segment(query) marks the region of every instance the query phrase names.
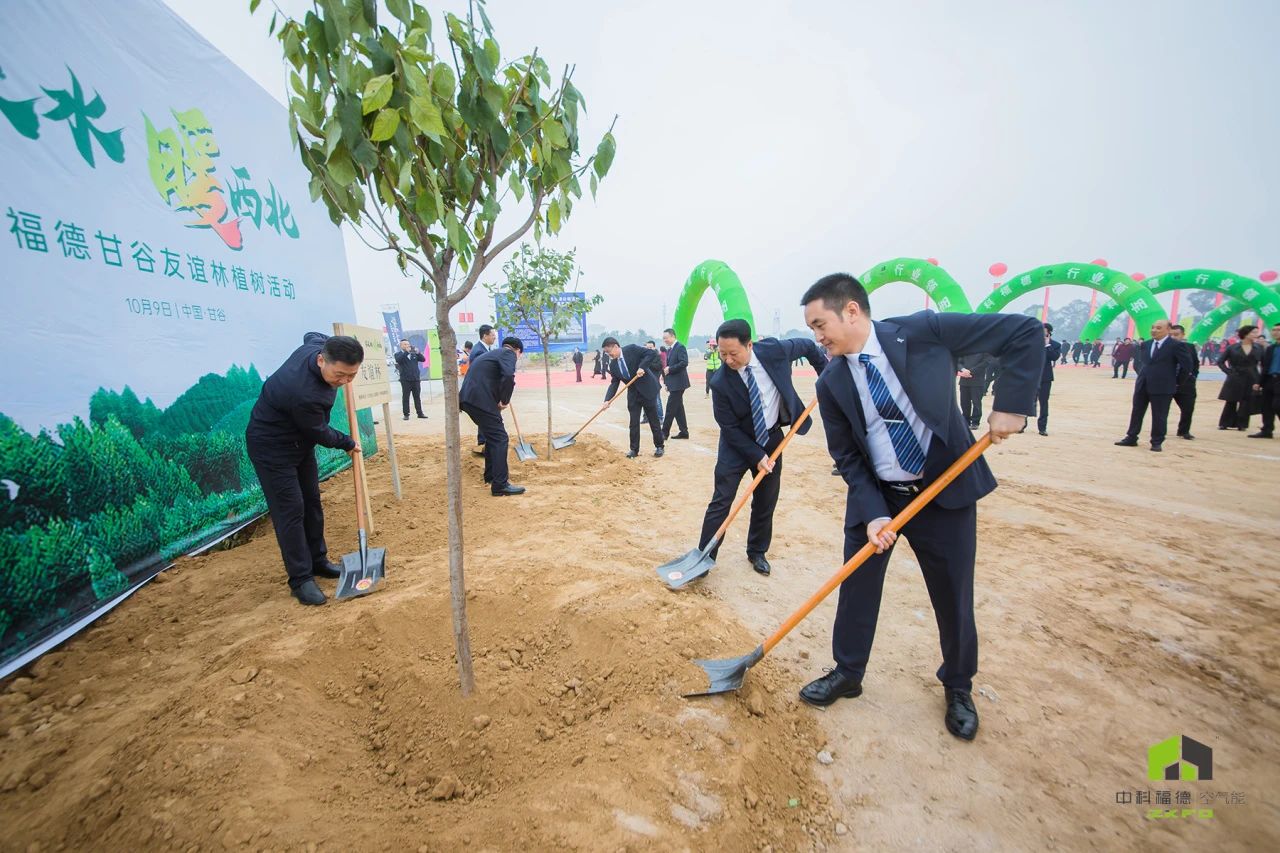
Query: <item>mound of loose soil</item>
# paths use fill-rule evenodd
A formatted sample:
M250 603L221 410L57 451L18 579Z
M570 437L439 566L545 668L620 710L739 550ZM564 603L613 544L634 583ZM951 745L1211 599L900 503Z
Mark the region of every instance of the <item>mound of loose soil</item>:
M480 459L464 459L468 597L478 692L464 700L458 690L449 604L441 439L406 437L398 441L405 496L396 503L384 454L370 464L377 544L387 548L388 580L375 595L318 608L301 608L289 597L271 526L262 524L242 546L181 562L87 632L3 686L0 707L0 815L7 849L260 849L264 850L627 849L807 849L828 843L836 818L810 768L825 739L766 661L752 671L742 693L693 701L680 693L706 682L690 658L744 654L759 641L722 615L707 595L670 593L653 575L654 554L684 551L628 493L645 477L645 460L629 461L603 441L585 436L572 450L513 468L513 479L530 488L523 498L492 499L480 482ZM323 486L331 557L355 547L350 474ZM527 439L545 456L545 436Z

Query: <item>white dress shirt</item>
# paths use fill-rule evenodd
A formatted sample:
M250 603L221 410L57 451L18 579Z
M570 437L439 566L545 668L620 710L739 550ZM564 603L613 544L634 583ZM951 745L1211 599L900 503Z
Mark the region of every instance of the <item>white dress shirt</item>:
M866 421L868 442L877 477L882 481L901 482L921 479L921 475L909 473L899 465L887 426L878 411L870 394L865 369L859 359L859 354L847 354L846 358L858 393ZM879 371L895 403L902 412L920 444L923 451L927 456L933 433L918 416L877 339L874 321L872 330L861 352L870 356L870 363Z
M747 381L745 371L750 370L758 388L764 413L765 425L770 431L778 424L781 404L780 393L770 378L753 350L748 366L736 370L745 385Z

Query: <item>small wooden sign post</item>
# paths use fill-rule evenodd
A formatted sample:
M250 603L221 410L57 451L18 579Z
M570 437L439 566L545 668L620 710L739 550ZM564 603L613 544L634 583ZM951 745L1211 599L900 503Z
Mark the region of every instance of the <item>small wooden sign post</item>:
M361 409L381 405L387 440L388 458L392 473L392 481L397 501L402 498L400 475L394 441L390 408L391 397L385 347L382 332L377 329L346 323L334 322L334 335L346 335L356 338L364 348L365 357L359 374L346 388L346 392L354 395L355 409ZM371 533L373 528L371 506L367 484L364 490L367 516Z

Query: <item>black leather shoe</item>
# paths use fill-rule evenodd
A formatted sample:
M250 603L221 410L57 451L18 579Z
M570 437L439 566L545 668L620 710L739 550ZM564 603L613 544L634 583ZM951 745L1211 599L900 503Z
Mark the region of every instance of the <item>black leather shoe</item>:
M971 697L971 691L947 688L945 692L947 707L945 718L946 729L953 735L964 740L973 740L976 735L979 725L978 714Z
M1185 440L1194 440L1195 436L1188 433L1180 434L1179 433L1179 437Z
M509 483L499 488L492 488L490 493L494 496L513 496L522 494L526 491L525 487L518 486Z
M758 573L764 576L769 576L771 572L771 566L764 555L748 555L748 558L751 563L754 570Z
M690 434L686 432L683 432L670 437L673 439L682 440L686 440L690 438Z
M404 415L403 418L404 421L408 421L410 418L410 416L408 415Z
M1248 438L1273 439L1273 433L1262 431L1247 436Z
M832 671L812 681L799 691L800 698L808 704L818 707L826 707L841 698L852 698L862 695L861 682L836 670Z
M639 451L628 451L625 457L629 459L637 458L639 455Z
M1138 445L1136 438L1131 438L1127 437L1113 443L1117 446L1134 447Z
M313 566L313 576L320 577L331 579L340 578L342 566L326 560L325 563Z
M301 604L313 606L318 605L324 605L328 599L323 592L316 584L314 580L310 579L298 587L292 590L292 594Z
M425 414L419 414L418 413L417 418L422 419L426 419L429 417Z
M1162 452L1163 448L1162 449L1162 444L1157 444L1153 443L1149 449L1153 452Z
M660 446L654 449L654 457L660 457L664 456L664 447Z
M1039 430L1038 433L1041 436L1048 436L1048 434L1046 430Z
M833 466L831 473L832 476L841 476L838 466Z

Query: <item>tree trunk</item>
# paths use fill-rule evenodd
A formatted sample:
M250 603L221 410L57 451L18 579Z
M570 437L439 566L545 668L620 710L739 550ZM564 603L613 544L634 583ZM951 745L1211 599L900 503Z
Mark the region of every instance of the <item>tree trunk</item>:
M437 331L439 335L444 387L449 561L449 571L455 652L462 695L467 696L474 692L475 684L466 610L466 591L464 571L461 452L458 368L455 357L457 338L449 317L448 284L447 280L435 282Z
M552 425L550 363L549 360L549 338L542 338L545 373L547 412L547 453L548 459L552 459Z

